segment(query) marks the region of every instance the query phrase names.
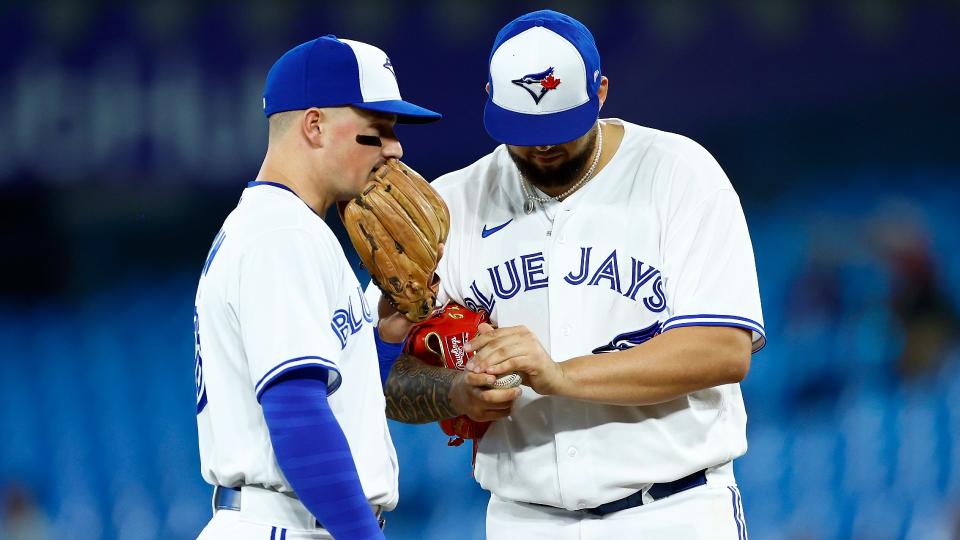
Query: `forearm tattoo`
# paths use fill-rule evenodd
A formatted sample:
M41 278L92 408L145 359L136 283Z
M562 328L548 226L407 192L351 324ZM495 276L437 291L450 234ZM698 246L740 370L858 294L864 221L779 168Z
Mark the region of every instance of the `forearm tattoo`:
M395 363L385 385L386 407L386 414L388 418L405 423L426 423L458 416L449 398L450 389L457 375L456 371L428 365L417 359L404 354Z

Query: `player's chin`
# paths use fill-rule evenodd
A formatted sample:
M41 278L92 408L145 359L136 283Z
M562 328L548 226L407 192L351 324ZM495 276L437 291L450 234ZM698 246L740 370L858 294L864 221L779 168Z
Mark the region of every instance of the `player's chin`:
M337 202L346 202L351 200L355 198L361 194L366 184L364 181L364 184L358 187L352 187L348 189L343 189L336 197Z
M535 165L534 167L538 174L542 177L546 178L550 178L557 174L563 170L563 162L557 162L559 163L544 165Z
M562 153L555 153L547 155L536 155L531 157L529 161L534 164L534 166L542 170L549 170L556 169L567 161L567 156Z
M363 191L372 180L373 178L373 174L376 169L373 169L369 174L361 178L356 178L351 184L350 189L353 194L351 197L358 195L363 192Z

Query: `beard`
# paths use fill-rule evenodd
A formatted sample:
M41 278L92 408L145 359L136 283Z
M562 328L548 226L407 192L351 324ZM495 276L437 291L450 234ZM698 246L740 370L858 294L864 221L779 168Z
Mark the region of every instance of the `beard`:
M548 169L544 169L530 161L516 154L508 148L508 153L522 174L530 183L539 188L556 188L571 185L576 182L585 171L585 167L588 161L593 157L595 152L596 133L593 129L589 142L581 152L556 166Z

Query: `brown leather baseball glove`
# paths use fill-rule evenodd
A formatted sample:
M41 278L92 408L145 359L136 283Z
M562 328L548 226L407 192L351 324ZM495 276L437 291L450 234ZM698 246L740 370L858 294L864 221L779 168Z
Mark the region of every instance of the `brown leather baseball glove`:
M392 306L412 321L417 322L426 319L434 308L439 282L435 273L440 257L439 245L445 241L449 230L449 212L445 203L422 176L398 160L392 158L371 175L369 183L360 194L345 205L341 215L350 238L364 265L370 273L373 281L381 290Z

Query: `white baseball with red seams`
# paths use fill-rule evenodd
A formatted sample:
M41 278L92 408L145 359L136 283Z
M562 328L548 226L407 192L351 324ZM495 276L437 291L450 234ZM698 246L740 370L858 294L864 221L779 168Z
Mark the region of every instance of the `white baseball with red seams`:
M514 388L520 385L522 381L521 376L516 373L512 373L500 377L491 385L493 388L504 389Z

